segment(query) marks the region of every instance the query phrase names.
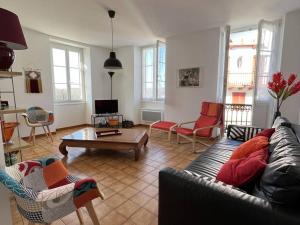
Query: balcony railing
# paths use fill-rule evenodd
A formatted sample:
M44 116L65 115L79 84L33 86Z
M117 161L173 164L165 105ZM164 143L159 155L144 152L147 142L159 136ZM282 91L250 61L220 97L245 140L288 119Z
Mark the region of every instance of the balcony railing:
M225 104L225 125L226 129L229 124L240 125L251 125L252 123L252 105L246 104Z
M228 86L231 87L240 87L253 86L254 82L254 74L252 73L228 73Z

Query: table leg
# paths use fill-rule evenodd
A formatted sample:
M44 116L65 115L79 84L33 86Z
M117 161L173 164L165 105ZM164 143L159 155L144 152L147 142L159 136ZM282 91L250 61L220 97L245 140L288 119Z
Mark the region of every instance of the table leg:
M149 135L147 134L145 134L145 137L146 139L144 143L144 146L145 148L147 144L149 139Z
M134 149L135 153L135 161L139 161L138 160L140 156L141 148L139 147L137 147Z
M64 142L63 140L59 146L59 151L65 156L69 155L68 154L68 151L66 149L67 146Z

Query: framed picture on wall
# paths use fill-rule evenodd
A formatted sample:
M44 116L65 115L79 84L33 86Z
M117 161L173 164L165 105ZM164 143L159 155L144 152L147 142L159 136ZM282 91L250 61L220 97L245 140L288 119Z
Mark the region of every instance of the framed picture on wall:
M178 74L178 87L201 87L202 85L202 79L199 67L195 67L193 68L189 68L179 69Z
M26 69L24 69L25 77L25 81L26 93L42 93L42 87L41 74L40 70Z

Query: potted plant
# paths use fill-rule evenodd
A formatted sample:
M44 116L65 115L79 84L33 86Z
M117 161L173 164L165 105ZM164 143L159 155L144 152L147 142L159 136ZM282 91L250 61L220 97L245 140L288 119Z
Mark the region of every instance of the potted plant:
M281 115L280 108L285 100L289 97L293 95L294 95L300 91L300 81L296 81L298 75L294 74L290 74L290 75L287 81L284 78L283 74L280 72L273 74L272 80L268 83L268 91L272 97L276 100L276 113L275 111L274 116L273 123L277 117Z

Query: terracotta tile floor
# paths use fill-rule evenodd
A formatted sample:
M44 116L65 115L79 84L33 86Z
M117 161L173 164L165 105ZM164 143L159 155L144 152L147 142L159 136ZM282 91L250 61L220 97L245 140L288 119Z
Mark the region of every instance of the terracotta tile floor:
M179 170L185 168L198 155L191 152L191 144L175 144L175 134L170 144L167 140L167 135L164 133L154 132L148 143L147 150L143 150L139 161L134 161L134 156L133 152L122 152L98 150L87 151L82 148L73 148L69 153L68 158L63 159L70 172L71 173L80 177L93 177L97 182L99 187L105 195L105 200L97 199L93 201L96 212L100 221L101 225L153 225L157 224L158 205L158 174L159 170L165 167L172 167ZM58 150L61 137L81 128L59 131L54 137L54 142L50 143L45 136L37 138L36 145L23 151L23 160L36 159L41 157L50 156L63 157ZM51 225L75 225L80 224L77 217L74 212ZM14 225L27 225L27 221L20 216L16 209L14 200L11 205L13 216ZM84 224L89 225L93 225L85 209L82 209L84 217ZM204 149L202 145L197 145L198 149ZM132 129L146 129L140 127Z

